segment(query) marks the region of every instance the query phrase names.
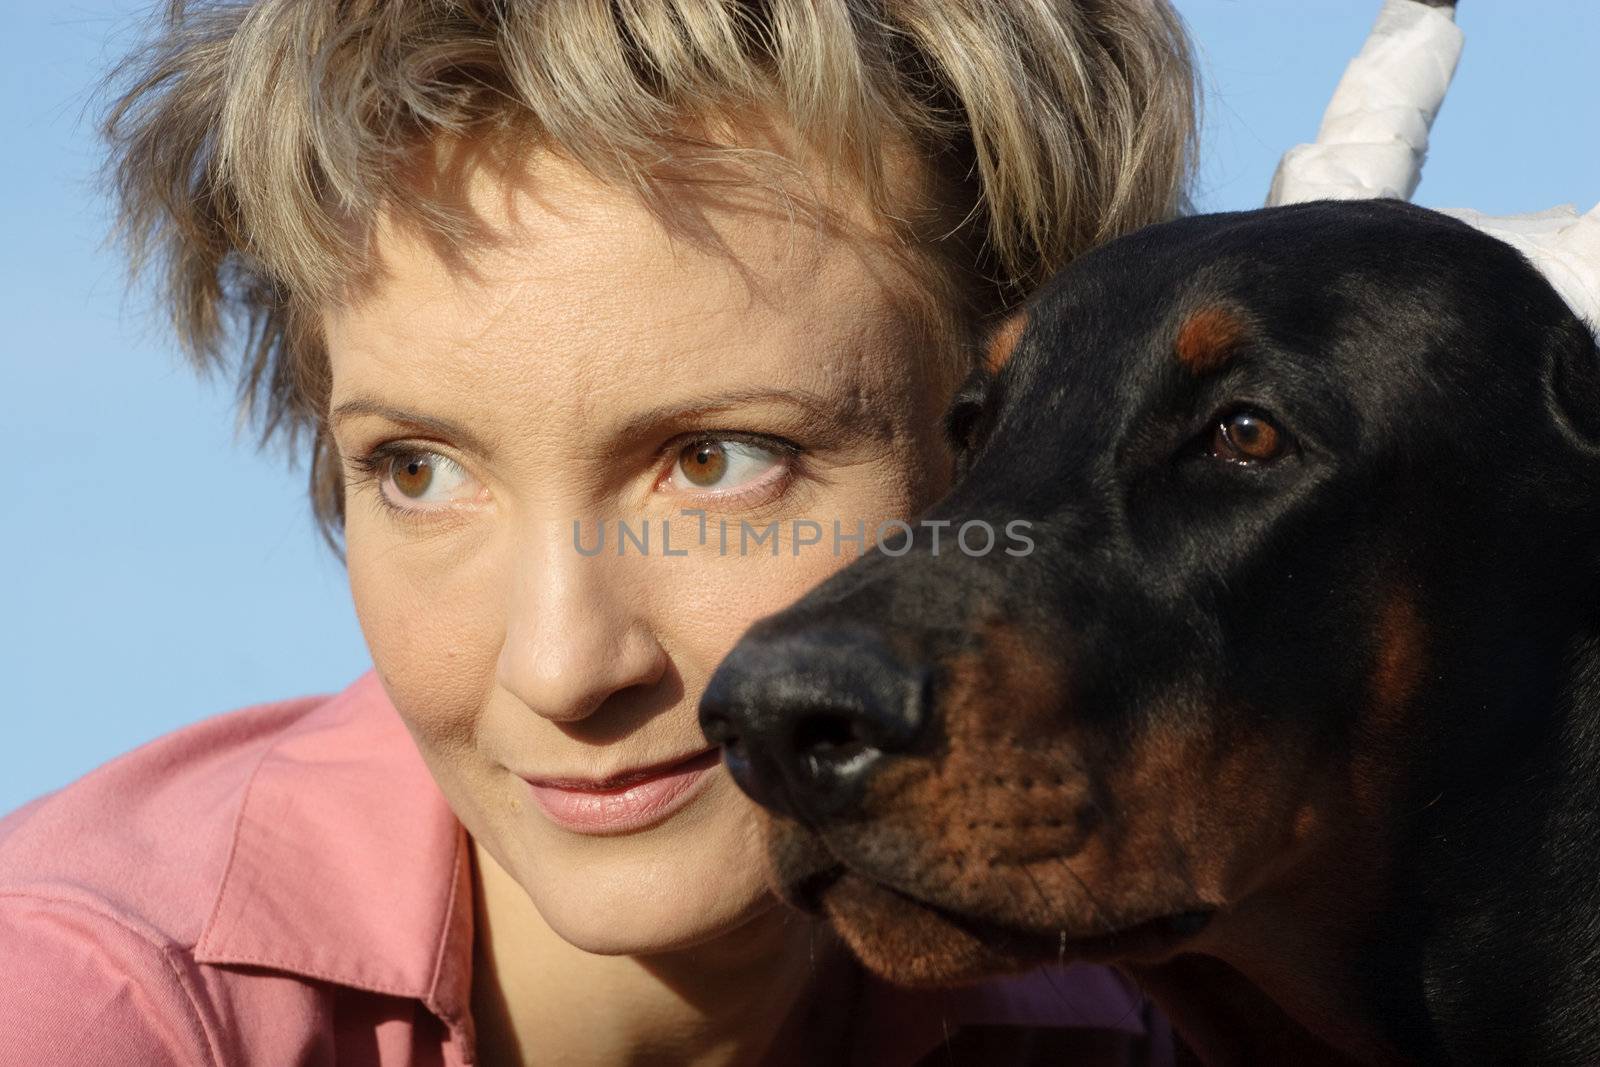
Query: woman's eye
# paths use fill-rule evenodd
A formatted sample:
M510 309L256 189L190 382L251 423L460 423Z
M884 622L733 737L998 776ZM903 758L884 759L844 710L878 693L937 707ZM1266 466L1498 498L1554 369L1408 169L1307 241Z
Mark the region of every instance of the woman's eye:
M1211 455L1237 463L1254 464L1270 462L1283 454L1288 445L1288 436L1269 418L1257 412L1241 411L1220 418L1213 430L1209 450Z
M461 485L468 480L466 474L455 462L440 454L427 451L406 451L389 454L382 462L386 476L383 481L392 486L402 501L426 504L439 504L458 498Z
M746 488L782 472L786 456L780 449L760 445L752 442L720 438L705 438L691 442L679 450L670 479L675 488L691 491L701 490L728 491Z

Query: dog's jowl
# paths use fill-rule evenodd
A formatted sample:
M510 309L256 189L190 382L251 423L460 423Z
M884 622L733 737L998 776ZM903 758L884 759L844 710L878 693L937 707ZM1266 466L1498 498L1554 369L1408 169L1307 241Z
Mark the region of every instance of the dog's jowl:
M743 788L768 808L773 877L792 904L826 913L866 964L895 981L941 984L1068 957L1114 962L1137 978L1204 1062L1600 1063L1600 364L1591 333L1514 250L1461 224L1396 201L1315 204L1181 220L1144 230L1084 257L1040 290L1002 328L949 417L964 473L928 519L1027 524L1030 552L931 553L920 529L909 549L870 552L784 612L756 623L713 678L701 720Z

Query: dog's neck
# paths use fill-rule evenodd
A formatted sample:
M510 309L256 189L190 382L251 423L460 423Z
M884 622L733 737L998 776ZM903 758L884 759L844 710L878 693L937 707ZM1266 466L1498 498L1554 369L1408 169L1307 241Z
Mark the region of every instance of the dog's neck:
M1183 956L1160 966L1129 969L1169 1016L1203 1063L1286 1062L1305 1064L1456 1062L1600 1063L1600 937L1600 638L1579 645L1574 668L1547 706L1523 709L1521 742L1503 758L1470 768L1438 766L1437 776L1366 826L1351 826L1339 868L1311 871L1298 884L1243 904L1219 919L1215 956Z
M1600 960L1600 625L1572 646L1564 676L1549 707L1530 710L1523 720L1531 740L1518 761L1500 767L1500 778L1463 797L1422 828L1415 868L1415 896L1433 915L1423 952L1427 1015L1444 1059L1479 1062L1600 1063L1600 969L1593 961Z
M1357 1032L1351 1020L1303 991L1291 992L1245 973L1213 956L1189 954L1158 965L1126 968L1146 993L1157 1003L1176 1029L1193 1061L1212 1067L1290 1062L1298 1067L1348 1067L1397 1061L1394 1051L1371 1032Z
M1386 1020L1373 1011L1374 991L1365 985L1358 946L1373 935L1361 923L1372 915L1369 904L1344 908L1337 905L1372 899L1355 884L1324 885L1324 891L1255 898L1221 915L1203 945L1217 954L1185 954L1161 964L1126 968L1169 1018L1200 1063L1214 1066L1288 1062L1307 1067L1409 1063L1413 1058L1390 1038ZM1333 899L1344 891L1344 902Z

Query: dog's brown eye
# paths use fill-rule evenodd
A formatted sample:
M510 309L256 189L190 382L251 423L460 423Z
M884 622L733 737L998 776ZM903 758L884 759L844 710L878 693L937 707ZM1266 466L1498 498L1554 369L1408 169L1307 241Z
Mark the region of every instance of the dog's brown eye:
M1246 411L1225 416L1216 424L1211 443L1211 455L1241 463L1264 463L1277 458L1284 450L1285 436L1276 425L1262 415Z

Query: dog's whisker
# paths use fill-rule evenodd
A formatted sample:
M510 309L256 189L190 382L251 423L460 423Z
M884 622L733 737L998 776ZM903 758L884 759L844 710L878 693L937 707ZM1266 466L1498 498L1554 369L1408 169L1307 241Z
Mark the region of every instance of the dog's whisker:
M1031 871L1026 865L1022 865L1020 868L1034 889L1045 909L1045 914L1057 914L1057 908Z
M1054 859L1068 875L1078 884L1090 906L1095 918L1104 928L1106 932L1111 933L1115 932L1115 927L1087 884L1072 867L1067 857L1059 856ZM1033 875L1029 872L1030 880Z
M1020 868L1033 885L1035 892L1039 895L1045 906L1047 914L1054 913L1054 906L1028 868L1024 865ZM1064 1000L1069 998L1068 992L1058 984L1055 976L1048 971L1040 969L1045 979L1057 996ZM1016 899L1016 892L1008 879L1005 884L1009 893ZM1065 931L1063 931L1063 949L1065 942ZM1023 910L1018 900L1019 913Z

